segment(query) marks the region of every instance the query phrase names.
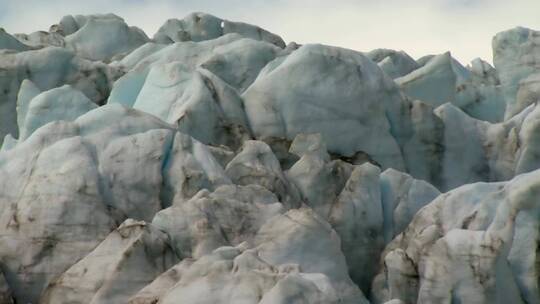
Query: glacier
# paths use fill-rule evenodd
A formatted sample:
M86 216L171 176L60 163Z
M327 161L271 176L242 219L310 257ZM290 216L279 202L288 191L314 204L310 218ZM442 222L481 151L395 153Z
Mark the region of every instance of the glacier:
M205 13L191 13L183 18L167 20L152 37L115 14L65 16L47 30L27 34L0 32L0 303L127 303L131 304L206 303L284 304L295 303L405 304L416 303L540 303L540 117L540 31L518 27L493 36L493 65L479 58L464 66L449 53L429 54L416 60L401 50L377 49L363 52L319 44L287 43L278 35L254 25L224 19Z

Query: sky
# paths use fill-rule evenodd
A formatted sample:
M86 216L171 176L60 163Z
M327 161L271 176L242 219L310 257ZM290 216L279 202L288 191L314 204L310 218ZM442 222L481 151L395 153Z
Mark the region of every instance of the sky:
M63 15L73 14L114 13L124 18L128 24L140 27L151 37L168 18L181 18L192 12L200 11L209 13L225 19L255 24L279 35L287 42L294 41L298 43L320 43L348 48L360 51L367 51L377 48L387 48L405 51L414 58L451 51L452 55L465 65L477 57L492 62L491 38L498 32L518 26L540 30L540 0L251 0L92 0L79 1L71 0L0 0L0 26L10 33L28 33L38 30L48 30L49 26L59 21Z

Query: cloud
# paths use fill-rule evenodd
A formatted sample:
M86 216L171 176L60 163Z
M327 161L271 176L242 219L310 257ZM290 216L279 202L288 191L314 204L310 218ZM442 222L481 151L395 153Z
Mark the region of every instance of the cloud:
M115 13L121 16L131 25L140 26L150 37L167 18L180 18L193 11L203 11L228 19L256 24L281 35L286 41L296 41L300 43L322 43L365 51L380 47L403 50L417 58L423 55L449 51L464 64L478 56L491 61L491 39L497 32L517 26L540 29L538 14L540 10L540 0L377 0L256 0L252 1L230 0L215 1L205 0L98 0L84 1L62 0L53 1L33 0L1 0L0 5L0 24L9 32L29 32L46 29L67 14Z

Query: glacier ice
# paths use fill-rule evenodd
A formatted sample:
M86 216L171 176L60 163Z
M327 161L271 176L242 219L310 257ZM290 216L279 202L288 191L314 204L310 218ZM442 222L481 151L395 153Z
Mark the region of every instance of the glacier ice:
M150 283L159 275L173 265L177 259L171 247L165 234L142 221L127 219L92 251L86 256L68 269L47 288L40 300L41 303L48 303L85 302L89 300L93 303L125 303L137 291Z
M40 49L0 55L0 138L9 133L18 138L18 131L15 113L16 109L17 99L22 82L26 79L32 81L37 88L42 91L52 89L65 84L71 85L85 94L89 99L98 104L103 104L110 91L110 83L120 75L120 71L103 63L85 60L79 57L73 52L64 48L54 47L48 47Z
M66 35L64 39L67 48L76 51L78 55L84 58L94 60L109 60L113 57L128 53L147 42L149 39L141 29L134 27L129 27L121 17L111 14L105 15L76 16L70 19L64 17L60 25ZM67 20L72 20L72 22L67 22Z
M521 85L521 81L526 79L529 76L539 72L539 68L537 62L539 59L540 42L539 33L533 30L521 27L517 27L512 29L499 33L494 37L492 42L493 48L493 62L498 72L503 92L503 96L507 106L505 117L509 118L522 110L529 104L516 104L516 93L519 89Z
M241 92L245 91L253 82L257 77L259 73L269 62L273 60L279 55L284 52L279 48L271 44L247 39L241 39L215 49L212 55L201 64L201 67L212 72L229 84Z
M377 63L381 69L389 76L394 79L408 74L420 67L418 63L411 57L403 51L396 51L388 49L377 49L373 50L366 54L368 58Z
M151 221L155 213L163 208L169 194L187 195L186 190L179 181L193 175L192 171L184 170L169 172L167 168L204 168L214 181L221 170L216 161L212 168L212 157L210 152L183 135L176 139L174 127L152 116L116 105L106 105L86 113L71 122L64 120L53 121L41 127L20 143L0 155L0 174L11 177L0 179L2 213L0 221L5 228L0 236L0 254L9 278L15 284L14 291L16 298L31 302L39 298L42 289L75 262L87 255L124 218ZM189 187L199 187L203 185L195 184ZM25 253L21 256L22 247Z
M301 208L290 210L285 214L273 217L260 229L256 237L258 255L264 260L276 264L296 264L303 271L314 274L322 274L330 278L330 284L339 297L341 302L346 303L354 301L362 304L364 296L358 287L353 284L348 274L345 258L341 252L339 238L337 234L326 221L322 220L312 209Z
M154 36L154 40L160 43L169 43L185 41L195 41L195 42L214 39L231 33L236 33L248 38L255 40L262 40L274 44L279 47L284 48L286 43L278 36L256 26L240 22L234 22L222 19L212 15L198 12L190 14L181 20L177 19L169 19L162 25Z
M3 273L0 273L0 302L8 304L14 304L14 301L12 292L9 286Z
M8 33L2 28L0 28L0 50L23 51L29 50L31 48L30 47L26 45L13 36Z
M538 202L540 174L540 84L538 32L521 27L499 33L493 38L494 66L479 58L464 66L448 53L427 55L415 60L403 51L383 49L361 52L326 45L289 43L258 26L223 19L204 13L193 13L183 18L167 20L151 38L116 15L67 15L46 31L12 34L0 31L0 303L247 303L259 304L294 303L540 303L540 216Z
M453 102L455 98L455 85L457 76L453 71L451 65L452 64L450 54L446 53L441 55L435 56L420 68L395 80L404 92L412 98L424 101L436 106L449 102Z
M471 70L466 69L448 53L434 56L427 61L424 65L408 74L395 79L403 92L412 98L424 101L435 106L439 106L445 103L452 103L473 117L492 122L500 122L504 116L505 102L497 82L489 74L489 64L475 61Z
M348 50L319 45L304 45L285 58L281 57L273 61L263 69L256 80L243 94L247 115L255 136L260 137L283 137L291 140L299 133L321 133L330 151L350 156L359 151L364 151L385 167L394 167L403 170L403 161L396 141L390 133L393 113L401 101L401 96L395 84L371 60L359 53Z
M180 130L207 144L219 145L221 144L233 147L238 147L242 141L250 138L247 123L247 119L243 109L242 101L237 92L218 77L206 70L191 71L180 62L172 62L164 65L154 65L149 72L133 106L133 108L150 113L168 122L177 124ZM155 98L160 100L159 105L154 102Z
M277 199L273 193L258 185L252 184L247 186L223 185L211 193L207 190L202 190L190 199L186 201L180 199L174 201L172 206L161 211L155 215L152 224L168 234L178 256L182 257L199 258L222 246L236 246L244 242L252 242L257 232L264 223L274 216L283 213L283 206Z
M30 100L24 101L35 87L26 88L21 86L26 92L22 92L17 96L23 100L18 100L18 109L21 110L21 123L19 126L19 140L22 141L27 138L36 130L47 123L59 120L73 121L80 116L93 109L98 107L81 92L73 88L69 85L65 85L61 87L52 89L39 94Z
M379 301L398 297L406 302L459 301L465 303L533 303L539 301L537 268L531 263L537 263L538 229L539 220L538 205L536 198L538 188L538 174L537 171L521 175L508 182L494 183L480 183L463 186L438 197L430 204L419 212L404 233L400 235L389 244L382 255L384 259L383 270L373 282L373 289Z
M56 32L37 31L29 34L24 34L20 33L14 35L19 41L32 48L39 48L48 46L52 46L65 47L65 42L64 37L60 34Z
M321 273L303 273L296 264L275 264L267 262L259 256L257 249L247 249L244 243L236 247L221 247L199 259L193 261L184 260L169 271L158 277L155 281L132 298L129 303L176 303L180 300L185 302L202 304L209 303L242 303L283 304L299 301L303 303L368 303L359 293L357 297L345 296L336 287L332 285L329 277Z
M261 141L246 141L238 153L227 165L225 169L226 174L235 184L242 185L257 184L275 193L280 202L288 206L298 206L300 201L298 190L293 184L289 183L281 168L278 160L268 145Z

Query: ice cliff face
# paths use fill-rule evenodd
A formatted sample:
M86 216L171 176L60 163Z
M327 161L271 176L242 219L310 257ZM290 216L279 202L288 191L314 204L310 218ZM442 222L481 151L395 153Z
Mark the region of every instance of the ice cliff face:
M413 59L402 51L379 49L366 53L322 45L287 44L277 35L251 25L196 12L182 19L168 19L152 38L115 15L67 16L47 31L12 35L0 29L0 162L0 303L250 303L257 304L321 303L540 303L540 106L540 33L521 27L497 34L493 40L494 67L479 58L464 67L448 53Z

